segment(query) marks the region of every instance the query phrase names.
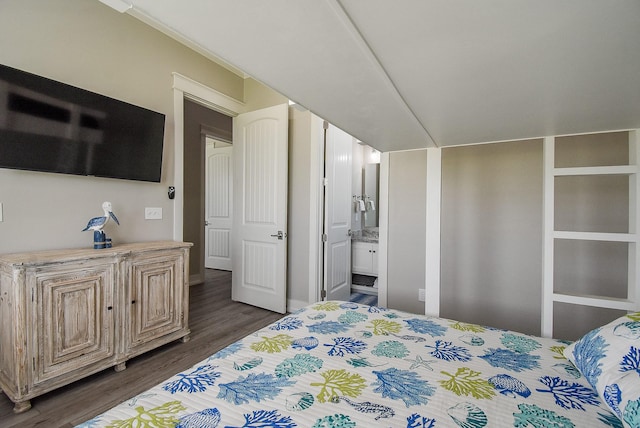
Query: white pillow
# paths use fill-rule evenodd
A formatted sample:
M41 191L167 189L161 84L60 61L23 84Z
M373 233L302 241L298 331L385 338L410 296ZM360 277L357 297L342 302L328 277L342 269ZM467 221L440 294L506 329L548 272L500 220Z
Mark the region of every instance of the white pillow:
M586 379L590 382L601 398L626 427L636 428L640 426L640 312L621 317L606 325L590 331L577 341L566 347L564 351L564 356L573 363Z

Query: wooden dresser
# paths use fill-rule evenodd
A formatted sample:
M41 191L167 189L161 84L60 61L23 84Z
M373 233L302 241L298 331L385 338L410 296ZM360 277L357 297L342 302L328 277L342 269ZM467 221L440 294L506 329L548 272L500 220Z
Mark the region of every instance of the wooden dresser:
M32 398L112 366L118 371L124 370L128 359L177 339L188 341L188 305L189 301L188 272L190 243L163 241L120 245L105 249L76 249L0 255L0 387L15 404L14 411L18 413L29 409Z

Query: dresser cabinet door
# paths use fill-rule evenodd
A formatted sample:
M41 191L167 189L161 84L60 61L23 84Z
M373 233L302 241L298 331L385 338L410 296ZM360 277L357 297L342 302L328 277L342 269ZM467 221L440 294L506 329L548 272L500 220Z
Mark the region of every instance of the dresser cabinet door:
M36 311L37 328L36 345L37 353L34 357L34 383L37 384L59 376L74 377L72 372L80 368L98 365L109 366L114 358L114 324L113 291L114 278L117 274L115 263L95 266L79 264L41 268L35 273Z
M182 251L165 251L155 256L143 255L132 257L129 262L129 271L131 288L130 297L130 347L151 342L155 339L182 329L184 324L183 309L184 287L184 257Z

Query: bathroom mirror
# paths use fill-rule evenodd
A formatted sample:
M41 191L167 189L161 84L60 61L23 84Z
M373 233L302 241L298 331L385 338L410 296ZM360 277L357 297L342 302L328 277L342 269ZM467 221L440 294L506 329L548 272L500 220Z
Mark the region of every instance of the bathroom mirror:
M363 216L362 221L365 228L378 227L379 211L379 163L371 163L369 164L365 164L363 170L363 198L366 208L362 215Z

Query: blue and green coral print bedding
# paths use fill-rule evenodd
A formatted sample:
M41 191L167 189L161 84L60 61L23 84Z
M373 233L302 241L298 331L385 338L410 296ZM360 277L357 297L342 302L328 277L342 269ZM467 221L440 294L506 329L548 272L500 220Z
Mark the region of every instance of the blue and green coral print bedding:
M344 427L473 428L490 427L621 427L620 422L601 401L587 381L562 354L567 343L438 318L433 318L346 302L329 301L311 305L268 326L216 353L206 360L81 425L85 427Z

